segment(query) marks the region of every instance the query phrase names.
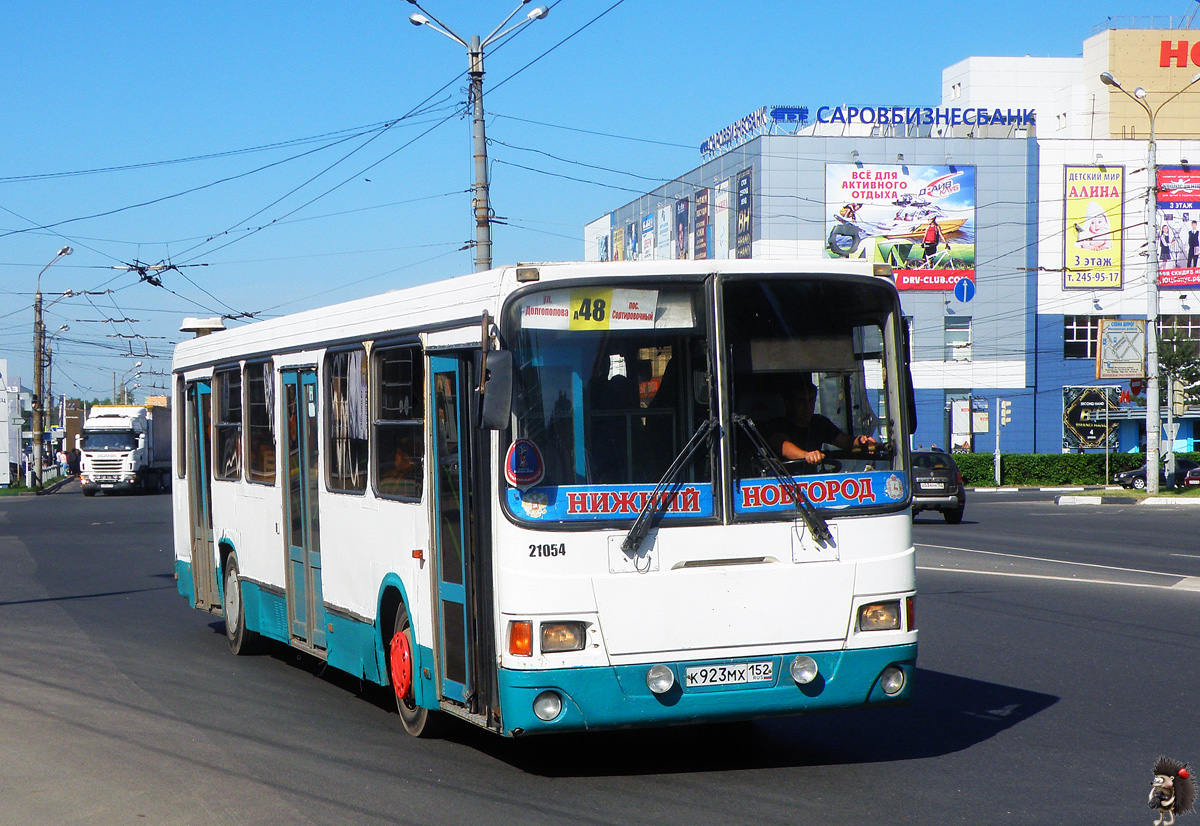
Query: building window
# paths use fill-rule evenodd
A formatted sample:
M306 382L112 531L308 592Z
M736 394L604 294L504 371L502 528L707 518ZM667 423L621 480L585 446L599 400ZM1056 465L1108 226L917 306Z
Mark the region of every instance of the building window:
M945 348L944 361L971 361L972 357L971 332L971 317L957 315L944 317L944 342Z
M1200 342L1200 316L1194 315L1163 315L1158 317L1158 326L1161 336L1168 337L1174 335L1193 342Z
M376 406L374 417L375 489L380 496L419 500L422 492L424 449L424 383L422 354L418 345L379 349L375 354Z
M238 480L241 476L242 388L240 369L216 371L215 376L218 398L215 425L215 454L217 461L214 467L214 477L223 480Z
M1066 315L1064 319L1063 358L1096 359L1099 333L1100 316Z
M247 480L254 482L274 485L276 477L276 451L274 431L274 408L275 396L273 367L271 362L247 364L244 375L246 394L248 441L249 452L247 464Z
M368 463L368 424L369 418L366 350L360 348L334 353L328 356L326 362L328 381L327 431L329 448L327 456L328 484L332 491L360 493L366 489Z
M952 84L950 88L951 94L951 100L957 100L961 98L962 94L962 85L961 82Z

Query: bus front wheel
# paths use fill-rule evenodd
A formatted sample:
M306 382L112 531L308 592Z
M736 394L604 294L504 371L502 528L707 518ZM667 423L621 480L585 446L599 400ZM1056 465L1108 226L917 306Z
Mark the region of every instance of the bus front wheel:
M392 626L393 631L388 647L388 659L389 673L398 712L406 732L415 737L432 737L436 729L435 714L416 704L414 683L416 670L411 622L406 608L401 602L396 609Z
M238 573L237 557L231 553L225 564L223 608L227 640L231 651L236 655L252 654L261 648L261 639L257 633L246 628L244 606Z

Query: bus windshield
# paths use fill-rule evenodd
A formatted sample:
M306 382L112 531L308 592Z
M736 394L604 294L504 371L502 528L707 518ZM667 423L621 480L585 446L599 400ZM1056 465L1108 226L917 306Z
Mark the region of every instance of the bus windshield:
M635 516L649 494L700 425L710 417L709 363L704 305L700 286L662 286L637 284L637 288L585 287L547 290L524 294L509 310L516 369L514 408L516 426L508 463L510 509L518 516L545 519L623 519ZM708 440L694 452L664 507L664 517L712 515L712 443Z
M898 418L900 391L895 346L898 319L894 293L883 283L826 279L727 280L722 294L725 346L731 360L731 404L739 423L734 450L734 509L736 513L788 511L794 507L788 490L745 430L746 422L756 429L787 474L796 478L808 501L823 508L898 504L906 498L907 482L902 470Z
M84 431L81 446L81 450L96 451L124 451L133 450L136 446L136 435L130 431L93 431Z

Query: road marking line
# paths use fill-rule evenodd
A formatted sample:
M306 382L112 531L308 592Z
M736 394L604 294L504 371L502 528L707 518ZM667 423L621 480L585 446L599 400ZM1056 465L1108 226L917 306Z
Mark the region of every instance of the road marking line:
M1160 576L1184 578L1188 575L1147 570L1078 562L1023 555L947 546L914 543L914 547L922 547L967 552L1009 558L1076 566L1096 568L1103 570L1155 575Z
M1082 578L1006 572L923 566L917 566L918 570L941 572L974 574L984 576L994 576L1065 582L1084 584L1113 585L1142 588L1173 589L1193 590L1200 591L1200 578L1184 578L1177 582L1170 585L1147 583L1138 583L1116 580L1080 579ZM1185 586L1183 583L1190 579L1198 580L1193 586Z

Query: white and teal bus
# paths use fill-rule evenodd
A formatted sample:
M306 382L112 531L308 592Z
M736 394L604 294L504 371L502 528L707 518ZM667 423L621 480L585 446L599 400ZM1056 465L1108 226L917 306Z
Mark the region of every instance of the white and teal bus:
M890 270L856 262L703 260L540 264L497 269L196 337L177 346L173 368L177 437L174 551L178 590L196 608L223 615L230 647L241 654L270 639L393 691L404 728L418 736L449 714L507 736L753 718L902 702L909 698L917 648L907 443L913 420L906 331ZM780 455L780 436L816 420L820 448L797 461ZM787 390L806 385L810 419L799 422Z

